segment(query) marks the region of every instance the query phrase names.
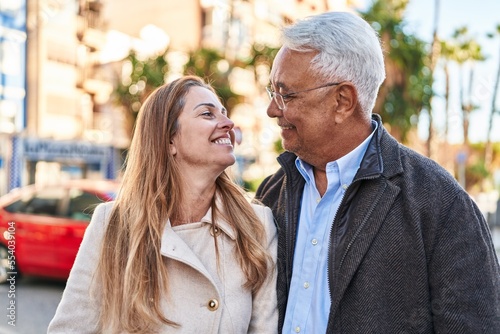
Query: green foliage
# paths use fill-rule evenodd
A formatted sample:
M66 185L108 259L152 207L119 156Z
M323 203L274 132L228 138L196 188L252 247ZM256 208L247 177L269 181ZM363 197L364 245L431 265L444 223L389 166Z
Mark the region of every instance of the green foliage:
M214 49L202 48L190 53L189 55L189 59L185 66L184 74L189 75L196 75L205 79L205 81L212 85L223 102L229 113L236 104L242 102L243 97L233 92L230 87L229 82L229 76L235 65L223 58L223 55L218 51Z
M164 83L164 79L169 70L168 63L166 59L167 50L166 52L153 57L145 59L140 59L134 51L130 53L125 60L126 65L130 71L129 75L122 78L115 90L114 95L117 102L125 107L132 118L132 122L135 122L139 110L147 96L156 88Z
M263 64L270 68L274 59L276 55L280 48L276 48L265 45L259 44L253 44L252 47L250 57L244 61L244 66L252 66L256 67Z
M274 145L274 151L279 154L285 151L284 150L284 149L282 145L282 141L280 137L279 139L275 141L273 147Z
M167 50L163 53L156 56L144 59L140 58L132 51L124 61L125 68L129 70L129 74L124 76L117 86L114 92L115 101L119 104L124 106L128 113L131 129L142 104L150 93L156 88L164 84L166 78L169 73L169 66L167 60ZM190 74L199 76L203 78L214 87L229 112L237 103L241 102L243 97L236 94L232 91L229 85L229 76L234 65L224 59L220 53L216 50L202 48L189 54L189 58L184 70L184 74Z
M429 107L429 103L432 92L432 81L431 72L428 66L428 45L424 42L408 32L403 21L403 16L408 0L378 0L373 3L372 7L361 13L364 18L371 23L373 28L378 31L386 52L385 59L387 78L381 87L374 111L382 116L383 121L389 125L393 132L398 134L400 140L405 141L410 130L415 127L421 110Z
M262 177L261 179L245 180L243 182L243 188L247 191L253 193L255 193L259 185L262 183L263 179Z
M490 173L486 167L483 160L474 163L466 166L466 170L465 170L467 189L482 188L482 182L490 176Z

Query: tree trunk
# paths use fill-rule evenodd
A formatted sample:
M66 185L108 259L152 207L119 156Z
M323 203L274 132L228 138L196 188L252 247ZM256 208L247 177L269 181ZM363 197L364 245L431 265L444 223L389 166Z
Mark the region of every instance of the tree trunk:
M445 141L448 142L449 124L449 104L450 106L449 100L450 82L449 65L447 61L444 66L445 78L445 128L444 133Z
M499 60L496 77L493 90L491 108L489 117L489 121L487 135L487 140L485 146L485 154L484 159L486 168L489 168L493 159L492 133L492 129L493 125L494 117L497 112L496 107L496 98L498 90L500 79L500 57ZM499 54L500 56L500 51Z
M328 12L329 10L329 0L324 0L324 8L325 12Z
M464 141L467 146L470 144L469 136L470 115L473 110L472 93L474 74L474 70L473 65L472 63L471 66L469 76L469 83L467 97L468 102L464 110L465 114L463 126L464 128Z
M437 60L439 56L440 50L440 44L438 36L439 10L439 0L434 0L434 10L435 12L434 19L433 38L430 56L430 70L432 83L433 81L433 74ZM432 158L433 154L432 149L432 145L434 130L432 108L432 103L433 93L431 93L429 100L428 112L429 114L428 136L427 141L427 156Z

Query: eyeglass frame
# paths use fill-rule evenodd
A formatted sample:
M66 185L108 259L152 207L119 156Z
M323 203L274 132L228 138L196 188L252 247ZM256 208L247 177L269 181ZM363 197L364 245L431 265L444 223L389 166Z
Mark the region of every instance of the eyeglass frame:
M266 86L266 90L271 101L274 100L279 110L284 110L286 107L285 99L286 99L300 93L307 92L315 90L322 88L338 85L344 82L337 82L335 83L331 82L333 83L328 83L317 87L304 90L285 94L282 94L273 90L270 86L271 85ZM279 96L283 105L283 107L281 107L279 102L277 98Z

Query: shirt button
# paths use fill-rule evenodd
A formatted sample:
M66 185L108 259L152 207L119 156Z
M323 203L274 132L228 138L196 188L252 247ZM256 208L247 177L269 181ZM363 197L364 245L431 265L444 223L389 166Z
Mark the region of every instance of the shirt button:
M310 286L309 282L305 281L307 282L304 282L303 287L306 289L310 287Z
M295 326L295 332L298 333L302 330L301 329L298 325L296 328Z
M321 200L321 198L317 198L316 201L318 204Z
M317 239L312 239L311 241L312 245L317 245L318 243Z
M345 191L348 187L348 185L347 184L343 184L342 187Z
M219 304L217 299L212 299L210 300L209 300L208 304L208 308L210 311L214 311L218 309Z

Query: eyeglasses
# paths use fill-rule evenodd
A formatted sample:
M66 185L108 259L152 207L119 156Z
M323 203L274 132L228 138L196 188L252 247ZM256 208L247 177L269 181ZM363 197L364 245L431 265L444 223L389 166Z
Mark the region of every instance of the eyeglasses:
M315 90L326 87L333 86L341 84L341 82L337 83L328 83L324 85L317 87L300 91L294 92L289 93L284 95L274 91L270 85L266 87L266 90L270 99L275 101L277 105L280 110L284 110L286 105L287 99L299 93L307 92Z

